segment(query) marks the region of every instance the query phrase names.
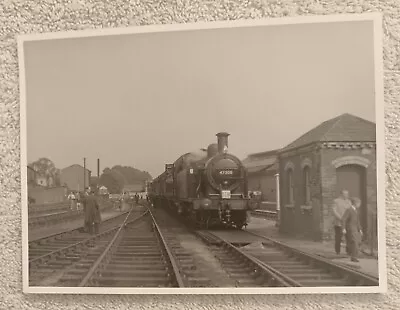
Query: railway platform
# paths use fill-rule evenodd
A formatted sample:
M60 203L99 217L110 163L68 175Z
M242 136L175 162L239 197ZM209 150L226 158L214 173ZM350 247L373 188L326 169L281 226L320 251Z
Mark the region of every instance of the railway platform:
M66 231L83 227L83 221L84 213L82 216L78 218L71 220L66 220L66 221L41 228L37 228L29 231L28 236L28 241L34 241L54 234L59 233ZM121 211L118 209L106 209L101 212L102 221L115 217L121 214L121 212L128 211L123 209Z
M275 221L271 221L267 219L252 217L251 221L247 227L247 231L271 238L304 252L319 256L323 258L331 260L336 263L344 265L375 277L379 275L378 261L376 258L360 253L359 262L351 262L349 257L345 254L337 255L334 251L334 244L332 241L320 242L316 242L304 239L296 239L296 238L280 234L277 227L275 225ZM345 253L345 245L342 243L342 253Z

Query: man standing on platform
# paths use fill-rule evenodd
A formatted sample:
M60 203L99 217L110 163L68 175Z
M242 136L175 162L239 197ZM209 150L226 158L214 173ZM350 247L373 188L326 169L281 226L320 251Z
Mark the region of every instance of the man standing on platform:
M342 190L341 195L337 198L334 201L333 209L334 221L333 221L335 233L335 251L339 256L341 249L341 243L343 235L342 220L344 214L347 209L351 207L351 202L349 198L349 192L346 190ZM350 253L349 252L348 244L347 239L347 234L346 236L346 252Z
M352 262L359 262L358 258L357 260L359 250L359 246L361 242L362 232L360 223L359 218L358 210L361 205L361 200L358 198L352 198L351 200L352 206L346 210L343 216L342 222L343 228L343 232L348 236L346 241L347 241Z
M88 195L85 198L85 204L84 202L85 210L85 226L87 226L89 234L98 234L99 232L99 226L101 222L101 218L100 209L99 205L95 196L95 190L96 189L92 188L88 191Z

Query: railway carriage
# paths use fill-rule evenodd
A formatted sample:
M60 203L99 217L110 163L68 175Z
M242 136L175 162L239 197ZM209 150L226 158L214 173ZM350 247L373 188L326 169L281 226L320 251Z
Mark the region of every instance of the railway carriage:
M235 156L228 153L228 133L217 133L218 144L210 144L207 149L203 149L182 155L172 164L166 164L165 171L152 182L149 187L149 197L155 206L166 206L181 215L190 219L196 226L206 228L220 224L241 228L247 224L247 212L251 207L250 200L248 194L246 171L241 161Z

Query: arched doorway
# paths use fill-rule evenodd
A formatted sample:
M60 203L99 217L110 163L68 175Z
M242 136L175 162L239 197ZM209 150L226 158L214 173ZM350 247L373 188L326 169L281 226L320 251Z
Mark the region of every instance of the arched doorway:
M367 236L367 212L366 189L366 171L365 167L355 164L348 164L336 168L337 180L337 195L339 195L342 190L345 189L349 191L350 197L357 197L361 199L362 203L360 210L360 221L364 237Z

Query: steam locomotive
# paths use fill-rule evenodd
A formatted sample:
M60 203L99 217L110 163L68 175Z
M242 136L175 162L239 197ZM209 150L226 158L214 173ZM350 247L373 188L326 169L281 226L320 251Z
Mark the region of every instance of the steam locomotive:
M247 224L247 212L251 207L250 200L248 196L248 182L245 168L240 160L235 156L228 153L228 133L222 132L217 134L218 143L210 144L207 149L202 149L196 152L187 153L181 156L172 164L165 164L165 171L150 183L148 190L149 198L155 207L166 207L185 217L197 227L202 228L209 228L223 225L240 229Z

